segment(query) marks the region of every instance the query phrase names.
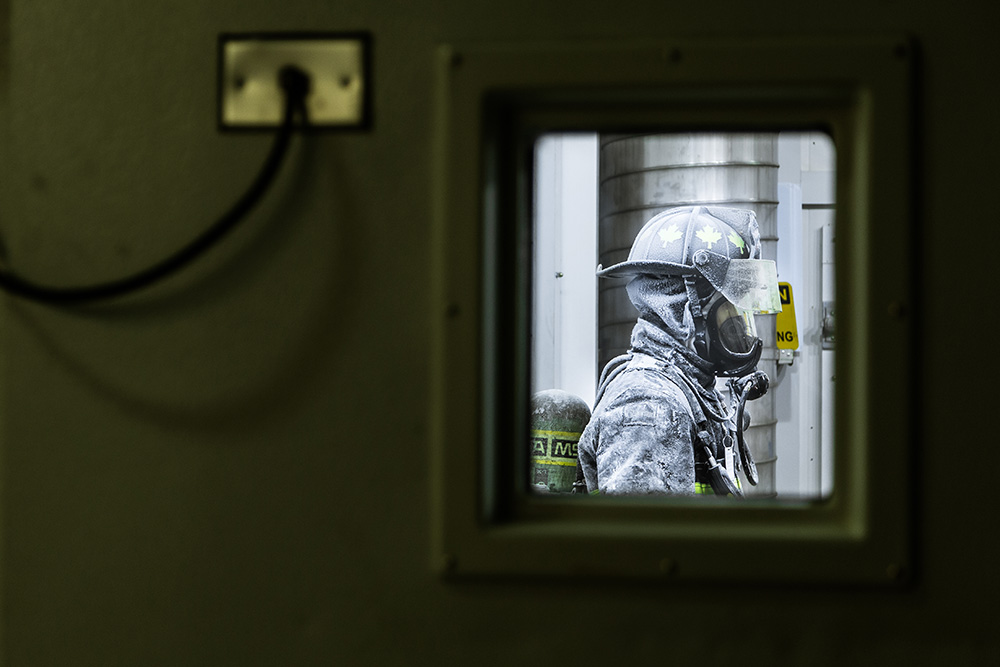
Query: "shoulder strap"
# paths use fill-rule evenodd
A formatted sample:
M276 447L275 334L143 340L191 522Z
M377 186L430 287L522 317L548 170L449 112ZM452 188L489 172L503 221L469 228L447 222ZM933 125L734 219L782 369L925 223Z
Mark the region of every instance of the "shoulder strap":
M614 358L607 363L602 371L599 381L594 403L595 408L601 400L606 389L618 374L619 374L627 367L628 363L633 357L632 351Z
M695 425L693 436L694 440L694 453L696 464L703 467L707 465L707 458L704 451L706 447L711 451L712 455L718 458L723 455L718 445L709 435L710 430L709 419L695 390L691 385L691 380L675 367L662 361L646 357L641 363L642 367L649 368L657 371L678 388L685 397L687 401L688 412Z

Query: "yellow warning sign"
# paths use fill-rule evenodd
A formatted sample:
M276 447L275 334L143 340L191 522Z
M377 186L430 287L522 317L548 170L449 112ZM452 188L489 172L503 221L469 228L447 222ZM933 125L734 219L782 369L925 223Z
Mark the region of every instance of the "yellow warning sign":
M799 345L796 323L792 290L789 283L781 282L778 286L782 309L776 316L776 345L778 349L797 349Z

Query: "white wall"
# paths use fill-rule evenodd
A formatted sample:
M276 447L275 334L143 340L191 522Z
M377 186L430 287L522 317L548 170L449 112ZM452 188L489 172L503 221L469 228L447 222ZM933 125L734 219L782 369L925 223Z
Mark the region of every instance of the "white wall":
M779 138L779 200L777 265L779 280L792 286L799 343L791 366L779 366L777 377L772 379L778 422L776 426L776 490L779 496L826 496L832 491L833 403L833 350L824 351L821 339L824 303L834 300L833 239L835 189L835 148L827 135L819 133L782 133Z
M577 395L593 407L595 385L597 301L596 296L598 142L595 134L547 135L536 146L536 188L535 199L536 229L534 291L535 317L533 340L533 391L555 388Z

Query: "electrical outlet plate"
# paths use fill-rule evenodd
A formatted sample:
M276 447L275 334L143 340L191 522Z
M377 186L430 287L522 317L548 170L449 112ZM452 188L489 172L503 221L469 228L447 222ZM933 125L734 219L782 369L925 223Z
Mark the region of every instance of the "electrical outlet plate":
M370 35L366 33L305 34L299 33L223 34L219 41L219 127L225 130L252 130L273 129L281 125L284 109L284 96L278 84L278 72L285 65L294 64L311 75L311 90L306 102L310 128L327 129L368 129L371 119Z

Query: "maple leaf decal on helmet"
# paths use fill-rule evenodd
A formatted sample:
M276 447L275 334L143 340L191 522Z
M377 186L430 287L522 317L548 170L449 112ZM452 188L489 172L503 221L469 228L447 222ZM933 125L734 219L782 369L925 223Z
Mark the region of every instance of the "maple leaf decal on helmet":
M707 244L708 248L712 248L713 243L718 242L722 237L721 233L714 228L708 225L707 224L704 228L696 232L696 236L702 241Z
M747 252L746 244L740 235L734 231L730 231L728 238L730 242L731 242L739 248L742 254Z
M676 224L672 224L666 229L660 229L658 234L663 243L663 247L666 248L667 244L675 241L681 238L682 234Z

